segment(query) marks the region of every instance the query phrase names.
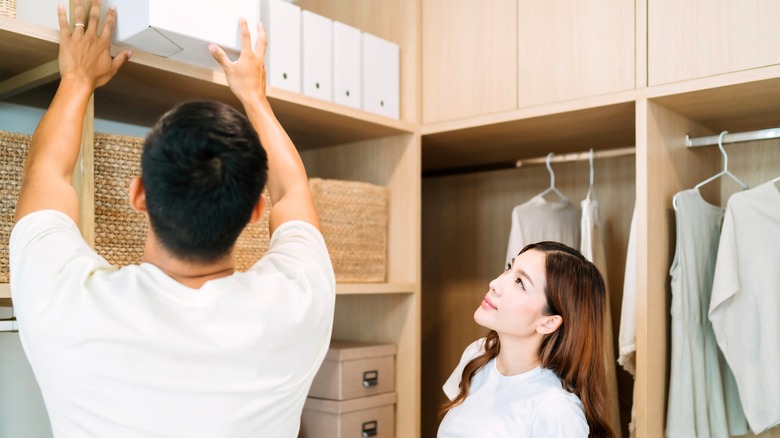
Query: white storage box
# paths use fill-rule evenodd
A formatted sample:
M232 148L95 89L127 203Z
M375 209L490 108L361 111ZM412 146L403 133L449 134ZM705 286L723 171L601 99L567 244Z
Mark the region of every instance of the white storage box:
M264 25L268 38L268 45L265 59L268 85L297 93L301 92L302 71L301 66L301 11L300 7L281 0L262 0L261 19Z
M302 67L303 75L302 88L303 94L320 99L329 101L333 101L333 70L332 66L333 58L333 21L325 17L303 10L302 15L302 39L303 63Z
M332 341L329 350L323 363L315 377L309 392L310 397L334 400L344 400L369 396L393 391L395 380L395 358L396 346L392 344L377 344L341 341Z
M334 84L333 101L340 104L359 109L361 108L361 93L362 89L361 74L361 45L362 39L360 30L334 20L333 27L333 78Z
M119 46L141 51L210 69L221 69L206 48L210 42L221 46L234 61L241 47L239 19L242 15L247 19L253 43L256 38L256 27L261 15L259 2L242 0L225 0L217 4L210 0L104 0L101 4L101 18L103 18L109 6L117 6L118 17L113 40ZM62 0L25 0L19 3L17 14L20 19L58 29L57 6Z
M362 79L363 83L362 108L366 111L396 119L399 119L399 45L365 32L362 35Z
M395 413L396 393L388 393L374 396L343 401L337 401L308 398L303 409L299 437L306 438L393 438L395 434Z

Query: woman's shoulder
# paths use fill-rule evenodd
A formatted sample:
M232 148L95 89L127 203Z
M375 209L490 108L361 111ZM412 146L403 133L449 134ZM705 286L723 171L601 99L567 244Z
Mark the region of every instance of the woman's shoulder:
M551 427L556 430L560 428L576 434L570 436L578 436L576 432L584 432L586 437L588 428L583 406L578 396L566 390L562 386L559 378L551 370L543 369L541 375L545 383L541 396L536 406L533 422L535 426L546 430Z

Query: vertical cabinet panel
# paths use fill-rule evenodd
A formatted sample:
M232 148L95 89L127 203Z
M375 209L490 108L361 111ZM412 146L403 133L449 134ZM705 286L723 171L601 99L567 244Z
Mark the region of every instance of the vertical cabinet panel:
M635 40L634 13L634 3L622 0L518 0L518 99L520 108L633 89L635 84L634 55Z
M517 0L494 0L487 2L477 2L469 0L423 0L422 63L423 123L432 123L516 109L517 105L517 11Z
M648 71L650 85L655 85L743 70L780 63L780 2L772 0L720 0L715 2L706 0L648 0Z

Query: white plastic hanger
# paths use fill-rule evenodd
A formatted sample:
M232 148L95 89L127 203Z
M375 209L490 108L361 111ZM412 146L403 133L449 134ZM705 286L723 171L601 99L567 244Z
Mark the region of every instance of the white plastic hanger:
M728 170L728 156L723 146L722 142L724 137L727 133L727 131L724 131L719 134L718 145L719 149L723 157L723 170L717 174L701 182L694 187L694 189L699 190L703 186L712 181L720 177L725 175L730 177L741 186L743 190L749 189L749 187Z
M562 203L568 203L569 199L555 187L555 175L552 169L551 164L551 159L554 155L551 151L546 158L546 166L549 173L551 182L550 187L545 190L536 196L542 197L551 192L557 194L560 198Z

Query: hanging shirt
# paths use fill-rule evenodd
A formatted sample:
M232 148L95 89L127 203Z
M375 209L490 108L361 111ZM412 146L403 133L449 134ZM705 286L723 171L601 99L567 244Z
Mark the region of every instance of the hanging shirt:
M606 293L604 319L604 357L606 381L606 395L609 409L610 421L613 430L621 430L619 403L614 346L614 339L612 325L611 309L607 279L607 265L603 242L598 202L589 196L581 202L581 239L580 250L583 255L597 267L604 279Z
M722 360L712 327L707 316L723 215L723 208L705 202L698 190L692 189L676 193L676 245L674 258L670 269L672 296L671 310L672 332L671 366L666 437L728 438L730 434L727 417L727 398L733 400L728 405L740 413L737 394L724 393L724 379L730 378L728 367L721 367ZM743 420L740 428L733 431L739 435L746 433Z
M479 437L502 438L532 438L537 437L570 438L587 437L589 429L580 399L574 394L563 389L561 381L553 371L538 366L527 372L507 377L497 370L495 357L476 373L471 381L469 394L463 402L448 412L439 427L437 438L468 438ZM467 347L458 366L442 388L450 400L457 396L463 369L474 358L484 353L484 337Z
M569 202L551 202L537 195L525 203L517 206L512 211L511 220L512 224L508 241L507 256L507 262L511 261L525 245L542 241L556 241L567 245L573 248L578 248L580 243L580 209Z
M780 374L777 370L780 359L780 191L772 181L752 189L734 194L728 201L718 250L709 315L717 341L735 377L744 411L752 431L757 434L780 423Z

